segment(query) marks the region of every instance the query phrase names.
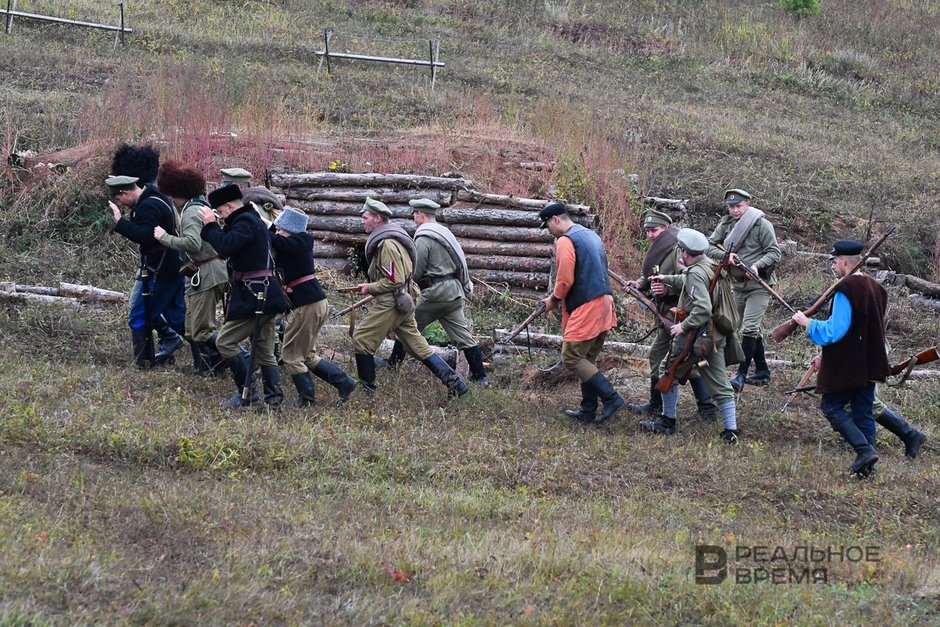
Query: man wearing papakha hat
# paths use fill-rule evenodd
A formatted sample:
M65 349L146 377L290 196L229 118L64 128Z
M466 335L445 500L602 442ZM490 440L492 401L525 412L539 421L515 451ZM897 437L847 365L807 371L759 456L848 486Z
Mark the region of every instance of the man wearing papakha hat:
M126 176L111 176L105 181L110 197L109 204L114 220L114 231L139 245L140 267L131 297L128 324L131 329L133 356L137 368L148 368L168 360L174 351L181 347L185 321L184 282L179 273L181 261L178 253L161 245L154 237L154 230L158 226L175 235L177 231L175 212L170 201L152 184L140 186L138 177ZM154 352L152 332L156 328L160 334L160 348ZM129 217L124 218L118 205L129 208Z
M563 410L566 416L585 422L602 423L609 419L626 404L609 381L594 365L602 351L608 331L616 326L617 320L609 278L607 258L602 241L593 231L572 221L564 202L551 202L537 214L542 221L540 228L547 228L555 238L556 278L550 295L542 300L548 312L554 310L560 303L562 307L562 362L567 369L577 375L581 383L581 401L579 410ZM604 405L597 414L599 401Z
M292 307L290 315L285 317L287 321L281 355L283 372L290 376L298 392L298 406L313 406L316 400L315 389L310 372L338 389L340 400L346 401L356 387L356 382L336 365L316 353L316 343L319 333L328 316L328 306L327 297L316 275L313 237L307 232L308 218L307 214L295 208L285 207L271 227L271 244L274 250L275 264L281 275L283 286Z
M649 208L645 213L643 227L650 244L641 267L642 276L637 280L629 282L631 286L641 291L650 292L660 314L667 318L671 316L670 309L678 304L678 296L669 294L663 283L651 283L647 277L658 274L671 275L681 273L680 260L681 252L677 245L677 235L679 231L668 214ZM626 405L629 410L642 414L660 415L662 411L662 396L655 388L659 375L659 366L668 353L671 341L669 330L657 322L657 332L650 349L649 359L650 369L650 395L648 403ZM705 419L713 419L717 414L717 408L699 374L695 368L689 382L696 399L699 415Z
M210 193L208 198L211 209L203 206L199 211L204 225L200 236L212 245L218 253L229 259L231 287L225 321L216 341L216 347L231 368L237 391L235 395L223 403L223 407L232 408L249 405L258 400L252 377L255 363L261 366L264 401L270 409L278 409L283 399L279 372L274 352L275 316L288 310L290 306L284 292L276 279L268 229L251 206L243 203L241 190L234 183L219 188ZM239 349L239 342L251 336L251 356L247 364ZM217 210L226 225L220 227L213 209Z
M660 274L649 277L649 281L662 283L670 293L679 295L678 306L688 313L686 318L670 327L669 332L673 339L669 355L661 362L659 375L663 376L681 351L688 333L698 328L702 328L698 338L711 338L711 349L708 355L690 354L677 371L676 380L694 366L697 358L707 360L707 367L701 371L701 377L718 406L725 427L720 436L725 442L732 444L737 443L738 439L734 393L726 374L725 347L728 339L712 323L712 298L708 291L717 265L704 254L710 243L705 235L693 229L683 228L677 233L677 244L681 252L681 261L685 268L681 274L668 275ZM653 421L641 421L642 428L655 433L670 435L676 433L676 412L679 390L675 380L672 387L662 395L663 403L662 417Z
M420 361L440 380L446 385L450 396L460 396L469 391L466 382L438 355L434 353L416 326L413 300L418 297L419 290L412 279L416 260L415 243L401 226L389 222L393 212L383 203L367 196L362 211L362 219L365 232L369 235L365 246L369 283L358 284L360 294L376 296L368 312L356 327L352 338L360 383L369 391L376 390L374 354L389 331L394 330L407 352Z
M717 262L724 258L724 251L733 244L733 257L744 263L769 286L775 286L777 279L774 269L783 257L776 239L774 228L763 212L751 205L751 195L742 189L728 189L723 196L729 213L721 219L709 238L710 245L706 254ZM762 322L770 301L770 294L758 283L750 279L745 271L734 265L730 265L727 270L732 278L734 298L741 322L739 330L744 357L731 384L735 391L739 391L745 383L753 385L768 385L771 375L766 362ZM752 377L746 376L753 358L755 371Z
M432 322L439 321L449 339L466 357L470 372L470 380L484 386L489 385L481 351L464 314L465 296L473 293L473 288L464 251L450 230L435 219L440 204L426 198L409 200L409 204L413 209L413 219L418 226L415 232L416 261L413 279L422 290L416 304L415 317L418 330L422 332ZM393 366L401 362L405 356L404 346L397 338L388 364Z
M162 192L169 196L180 211L180 236L173 235L160 226L154 228L153 235L164 247L179 251L185 256L182 272L187 279L186 294L188 300L185 323L185 334L191 346L195 373L204 376L210 376L222 367L222 358L215 346L217 332L216 309L223 299L228 280L228 275L225 263L211 245L200 237L204 225L198 209L209 206L206 199L206 179L201 173L176 161L167 161L161 166L158 177L158 184Z
M831 301L829 318L825 321L811 320L801 311L792 316L793 322L805 328L807 337L815 344L822 346L822 353L813 360L818 368L816 391L822 395L821 409L835 431L839 433L856 452L856 458L850 466L850 473L867 476L878 459L873 444L876 436L872 410L876 382L884 382L889 374L889 365L885 349L884 318L887 308L887 291L872 278L860 273L848 276L859 260L864 247L862 243L852 240L840 240L835 242L830 255L832 272L841 282Z

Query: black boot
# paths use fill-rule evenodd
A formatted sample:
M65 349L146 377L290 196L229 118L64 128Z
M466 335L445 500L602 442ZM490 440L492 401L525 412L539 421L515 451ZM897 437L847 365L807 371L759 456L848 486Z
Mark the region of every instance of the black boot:
M657 420L641 421L640 423L640 427L647 431L654 433L666 435L673 435L676 431L676 419L673 417L669 417L662 415Z
M276 366L261 366L261 372L264 401L270 409L275 410L279 409L284 399L284 395L281 387L280 374L280 369Z
M394 342L392 351L389 357L386 361L386 366L390 368L396 368L406 359L406 352L403 344L398 338Z
M255 386L254 377L252 373L249 377L248 368L248 361L240 354L225 360L227 365L231 369L233 380L237 389L235 394L222 403L222 407L228 409L233 409L250 405L254 403L258 402L259 398Z
M878 457L874 449L864 435L850 419L846 418L840 422L835 422L830 418L830 423L833 429L842 435L856 453L856 458L850 466L850 473L866 476L870 473L874 464L878 461Z
M762 337L757 337L756 341L753 356L755 371L753 375L746 377L745 381L748 385L761 386L768 385L771 379L771 375L766 361L764 341Z
M312 371L314 375L337 389L341 401L345 402L353 392L356 386L356 381L353 379L340 368L331 362L325 359L320 359Z
M152 332L148 329L131 329L133 358L136 367L141 370L146 370L152 368L154 364L154 350Z
M315 405L315 390L313 381L310 372L303 372L305 373L295 374L291 377L298 393L298 400L297 405L300 407Z
M357 368L357 375L359 379L359 384L370 393L376 391L375 373L376 367L373 355L356 353L355 356Z
M892 410L887 409L882 415L876 418L876 422L895 435L905 444L905 457L911 459L915 459L926 438L923 433L915 429L900 416Z
M489 383L483 361L482 353L478 345L473 347L465 348L463 351L469 365L470 377L471 381L483 387L488 387Z
M590 386L585 381L580 384L582 397L579 410L566 409L562 411L567 417L584 422L596 422L596 412L599 400L596 391Z
M206 377L211 376L212 372L205 359L204 348L204 344L189 340L193 362L193 370L195 375Z
M636 404L631 403L626 405L627 409L635 413L655 415L662 413L662 398L660 392L655 388L658 381L658 377L650 377L650 394L648 403Z
M712 420L716 418L718 414L718 409L711 396L703 379L699 378L690 378L689 383L697 402L698 414L703 420Z
M754 354L757 338L746 336L742 338L742 347L744 358L739 366L738 372L730 381L731 386L735 392L739 392L743 387L746 382L747 373Z
M204 359L208 367L213 374L222 374L226 367L226 361L221 355L217 349L216 344L218 333L214 333L210 337L203 345L203 349ZM247 351L243 351L243 359L248 357Z
M158 335L159 341L158 348L154 356L155 364L169 363L172 364L174 360L171 360L172 354L184 345L184 340L167 322L162 315L155 320L154 325Z
M608 420L626 404L622 397L615 391L612 385L606 377L598 371L593 377L586 382L592 389L603 404L602 410L596 417L595 422L600 423Z
M432 353L432 355L426 359L421 361L433 374L447 386L449 396L454 397L459 397L467 393L469 389L466 383L439 355Z

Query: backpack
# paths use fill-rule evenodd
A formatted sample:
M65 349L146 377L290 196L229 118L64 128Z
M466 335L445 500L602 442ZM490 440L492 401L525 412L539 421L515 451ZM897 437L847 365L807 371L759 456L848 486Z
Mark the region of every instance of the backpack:
M743 350L738 332L740 317L734 301L730 278L724 269L723 269L712 294L712 322L715 330L726 336L725 357L726 366L734 365L742 362L744 358Z

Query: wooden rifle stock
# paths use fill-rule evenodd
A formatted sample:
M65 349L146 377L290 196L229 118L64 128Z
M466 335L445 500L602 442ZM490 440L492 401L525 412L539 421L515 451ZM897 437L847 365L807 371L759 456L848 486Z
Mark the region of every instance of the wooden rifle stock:
M932 362L940 359L937 347L931 347L913 355L908 359L891 366L889 371L890 375L894 376L902 373L910 367Z
M521 323L512 329L509 335L501 341L508 343L523 331L534 319L542 314L546 311L546 306L544 303L540 303L530 315Z
M797 310L793 307L758 275L752 271L752 269L739 259L737 259L732 263L741 269L749 276L751 280L757 283L788 310L793 314L797 313Z
M870 248L861 255L857 264L853 267L851 271L831 285L827 290L816 302L803 312L807 317L811 317L823 306L831 299L844 280L853 275L864 265L867 259L895 230L895 226L891 226L885 232ZM773 329L771 335L776 342L781 342L792 334L799 325L792 320L788 320Z
M784 412L799 393L810 390L815 388L815 386L807 386L809 380L816 370L815 366L811 363L810 367L804 374L795 388L788 392L789 396L780 411Z
M629 283L626 279L608 268L608 275L618 283L632 296L648 309L655 316L657 320L663 327L667 329L675 323L661 314L656 305L641 292L637 289L629 285Z
M367 304L377 298L373 295L369 295L352 304L347 307L346 308L331 315L331 319L335 319L340 317L357 309Z

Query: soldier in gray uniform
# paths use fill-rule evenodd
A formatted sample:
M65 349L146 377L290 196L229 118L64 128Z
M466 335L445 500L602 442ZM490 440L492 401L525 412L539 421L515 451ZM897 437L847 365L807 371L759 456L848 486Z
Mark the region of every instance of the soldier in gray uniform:
M763 212L751 206L751 195L742 189L728 189L723 196L728 207L729 215L723 217L708 239L710 244L706 253L710 258L720 261L729 245L733 245L733 256L748 266L770 286L775 286L777 279L774 269L783 256L776 240L774 228ZM756 282L749 279L744 270L732 265L727 268L733 281L734 300L741 320L740 333L744 358L735 377L731 381L732 388L738 392L745 383L753 385L767 385L770 380L770 372L766 362L762 322L770 301L770 294ZM753 358L756 373L750 377L746 376Z
M416 260L413 278L422 291L416 303L415 318L418 330L422 332L432 322L439 321L451 342L465 354L470 370L470 380L484 386L489 385L481 351L464 314L465 296L472 293L473 285L470 279L465 255L459 243L447 227L437 222L436 215L440 205L429 199L413 199L408 202L414 209L413 218L418 226L414 236L416 251ZM405 358L404 345L397 339L388 362L390 366L395 366Z

